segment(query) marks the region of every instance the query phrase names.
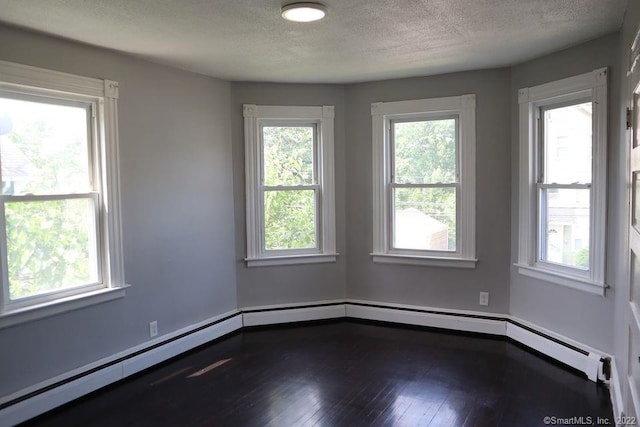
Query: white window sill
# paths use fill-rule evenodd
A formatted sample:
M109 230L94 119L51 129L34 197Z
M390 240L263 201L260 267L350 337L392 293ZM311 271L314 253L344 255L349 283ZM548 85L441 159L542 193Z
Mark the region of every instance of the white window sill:
M0 313L0 329L11 326L78 309L106 302L124 297L126 293L126 288L130 287L128 284L122 287L101 289L96 291L76 295L32 306L22 308L2 313Z
M432 257L412 255L386 254L372 253L373 263L396 264L442 267L463 268L472 269L476 267L477 259L467 258Z
M279 256L256 258L244 258L248 267L282 266L283 265L313 264L318 263L331 263L336 261L339 254L337 253L331 253L327 254L315 254L295 255Z
M608 286L604 283L594 282L588 279L568 275L524 264L514 264L518 269L518 273L530 277L556 284L598 295L603 296L605 295L605 291Z

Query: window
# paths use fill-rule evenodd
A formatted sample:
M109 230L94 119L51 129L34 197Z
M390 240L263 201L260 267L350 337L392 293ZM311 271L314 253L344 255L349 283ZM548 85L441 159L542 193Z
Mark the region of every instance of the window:
M600 69L589 73L529 88L519 90L520 118L520 235L518 268L521 274L598 294L604 294L606 186L606 165L607 69Z
M0 256L2 295L0 325L5 325L63 310L122 296L124 284L119 220L116 113L117 82L91 79L4 62L0 62L0 173L2 185L0 196Z
M333 131L334 106L313 107L291 107L244 105L245 137L247 244L247 263L248 267L275 265L327 262L334 262L337 256L335 246Z
M372 255L374 262L474 268L476 263L475 252L475 94L463 96L372 104L374 204L374 246Z

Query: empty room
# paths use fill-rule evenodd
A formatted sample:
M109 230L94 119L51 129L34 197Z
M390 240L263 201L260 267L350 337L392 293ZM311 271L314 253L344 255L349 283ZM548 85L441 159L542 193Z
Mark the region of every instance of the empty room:
M459 426L638 425L640 402L640 2L636 0L322 0L304 3L270 0L25 0L0 2L0 426L356 426Z

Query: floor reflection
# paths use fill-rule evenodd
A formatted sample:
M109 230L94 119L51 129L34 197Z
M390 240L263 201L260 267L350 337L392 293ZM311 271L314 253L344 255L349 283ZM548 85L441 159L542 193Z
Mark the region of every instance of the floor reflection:
M399 390L393 402L390 415L387 420L395 426L405 426L428 425L434 417L445 422L450 426L461 425L466 413L461 418L455 408L449 406L447 399L451 393L443 386L425 381L413 381L409 382L405 382L397 388Z
M289 380L272 390L269 394L269 409L272 425L313 425L317 424L322 416L322 398L320 390L316 384L303 380Z

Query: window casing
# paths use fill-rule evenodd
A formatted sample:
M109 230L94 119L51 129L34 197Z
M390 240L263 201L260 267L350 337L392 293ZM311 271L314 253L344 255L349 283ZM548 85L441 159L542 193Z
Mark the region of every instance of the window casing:
M125 287L123 268L120 224L117 131L117 82L88 78L0 61L0 114L4 122L0 136L0 153L2 184L0 195L0 259L2 291L0 295L0 327L34 319L123 296Z
M606 168L607 129L607 68L534 87L519 89L520 143L519 253L517 266L520 274L601 295L605 292Z
M374 262L469 268L474 268L477 261L475 253L475 94L462 96L372 104L374 216L374 244L372 256Z
M247 242L247 263L248 267L327 262L334 262L337 256L335 242L333 131L334 107L244 105Z

